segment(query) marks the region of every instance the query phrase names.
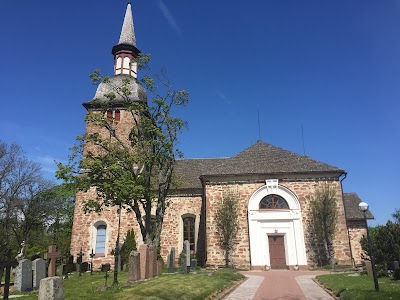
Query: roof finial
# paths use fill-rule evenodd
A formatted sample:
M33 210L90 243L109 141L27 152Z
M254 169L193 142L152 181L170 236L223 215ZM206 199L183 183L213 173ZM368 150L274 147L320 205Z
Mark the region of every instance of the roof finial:
M124 19L120 37L118 45L119 44L125 44L129 45L136 46L136 40L134 31L134 27L132 14L131 3L132 2L128 1L127 7Z

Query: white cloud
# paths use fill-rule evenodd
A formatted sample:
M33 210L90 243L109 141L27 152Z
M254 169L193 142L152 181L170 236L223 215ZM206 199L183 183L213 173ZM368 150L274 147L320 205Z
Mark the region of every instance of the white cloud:
M182 36L182 32L175 19L172 14L168 8L162 0L157 0L157 5L161 11L163 15L171 27L176 33L178 36Z

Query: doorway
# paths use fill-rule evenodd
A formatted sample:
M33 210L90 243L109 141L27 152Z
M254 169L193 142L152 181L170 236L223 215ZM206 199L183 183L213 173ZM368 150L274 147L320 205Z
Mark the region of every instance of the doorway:
M271 268L274 269L286 269L287 266L286 263L285 253L284 236L282 235L279 236L275 235L273 236L268 236L269 248L270 260Z

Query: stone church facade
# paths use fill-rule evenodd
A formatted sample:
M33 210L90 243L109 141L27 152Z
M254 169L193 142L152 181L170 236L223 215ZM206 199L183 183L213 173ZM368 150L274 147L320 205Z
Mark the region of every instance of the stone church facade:
M357 207L360 200L355 193L343 193L342 180L347 176L344 170L280 148L263 142L258 142L234 156L226 158L182 159L176 160L174 172L177 184L170 190L169 205L165 214L161 237L161 255L165 261L169 251L173 246L178 253L183 249L183 240L189 240L192 252L203 265L224 265L224 253L221 247L215 221L217 205L227 191L235 192L239 202L239 229L232 255L232 261L235 266L251 269L279 268L298 269L306 269L315 264L312 248L307 238L309 224L310 199L318 188L328 184L336 191L338 221L333 245L335 259L338 264L349 265L360 263L361 257L360 237L365 233L365 222ZM95 189L86 192L77 192L72 233L71 254L76 255L82 249L85 261L89 261L89 253L93 250L95 254L94 261L95 269L104 263L115 264L112 252L115 248L118 231L118 208L108 207L100 214L94 213L85 214L83 210L84 201L96 198ZM128 3L119 42L113 49L114 61L114 76L110 77L109 86L104 83L100 84L94 98L101 99L110 91L110 84L118 85L128 75L132 80L129 86L134 101L147 101L146 92L137 79L137 67L133 60L140 53L136 46L131 8ZM132 125L132 115L125 110L123 100L116 97L108 114L113 118L118 119L117 132L126 137ZM133 212L121 211L120 236L124 237L129 229L134 228L137 244L143 243L140 231ZM97 111L91 101L83 104L87 110ZM88 122L86 130L89 134L95 130Z

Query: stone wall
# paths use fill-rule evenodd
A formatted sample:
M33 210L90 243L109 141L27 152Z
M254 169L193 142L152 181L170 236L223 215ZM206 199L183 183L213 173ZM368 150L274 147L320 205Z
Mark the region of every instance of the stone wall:
M94 259L94 271L102 264L109 263L114 267L114 257L111 253L115 248L118 231L118 218L117 207L111 208L105 208L100 214L96 213L91 213L85 214L83 210L83 202L91 199L95 199L96 195L95 190L93 189L86 193L81 192L77 193L75 206L71 245L71 254L76 257L81 248L84 254L83 261L90 262L89 254L93 248L95 252L96 223L103 222L107 225L106 235L106 253L103 255L96 255ZM200 196L186 196L182 197L175 197L168 199L169 204L166 211L161 236L161 255L165 262L169 251L173 246L179 254L183 244L183 235L182 231L183 229L182 216L186 214L194 215L196 219L196 236L199 231L200 214L202 197ZM143 241L139 226L136 220L134 212L127 212L123 209L121 215L120 240L121 246L123 242L123 238L132 227L134 229L137 246L143 243Z
M265 182L244 183L228 183L222 184L209 182L206 186L206 225L207 263L209 265L224 265L224 254L220 244L220 240L217 231L215 218L217 203L222 198L224 191L229 190L236 191L239 197L240 206L239 221L239 228L236 245L235 245L232 257L234 266L250 268L250 257L247 212L248 202L252 194L259 188L265 184ZM340 184L340 181L331 181L328 183L333 185L337 193L337 199L338 219L336 235L334 241L335 258L339 264L351 264L351 259L350 250ZM310 198L316 189L326 183L325 181L315 180L295 181L283 180L279 180L279 184L288 188L296 195L300 203L302 214L303 227L305 235L307 234L309 205ZM306 249L309 265L315 265L312 258L310 245L306 241Z
M361 238L367 234L366 229L366 225L364 220L348 220L347 225L348 223L348 230L350 241L351 248L354 261L355 264L358 265L362 263L361 255L364 251L362 250L360 242Z

